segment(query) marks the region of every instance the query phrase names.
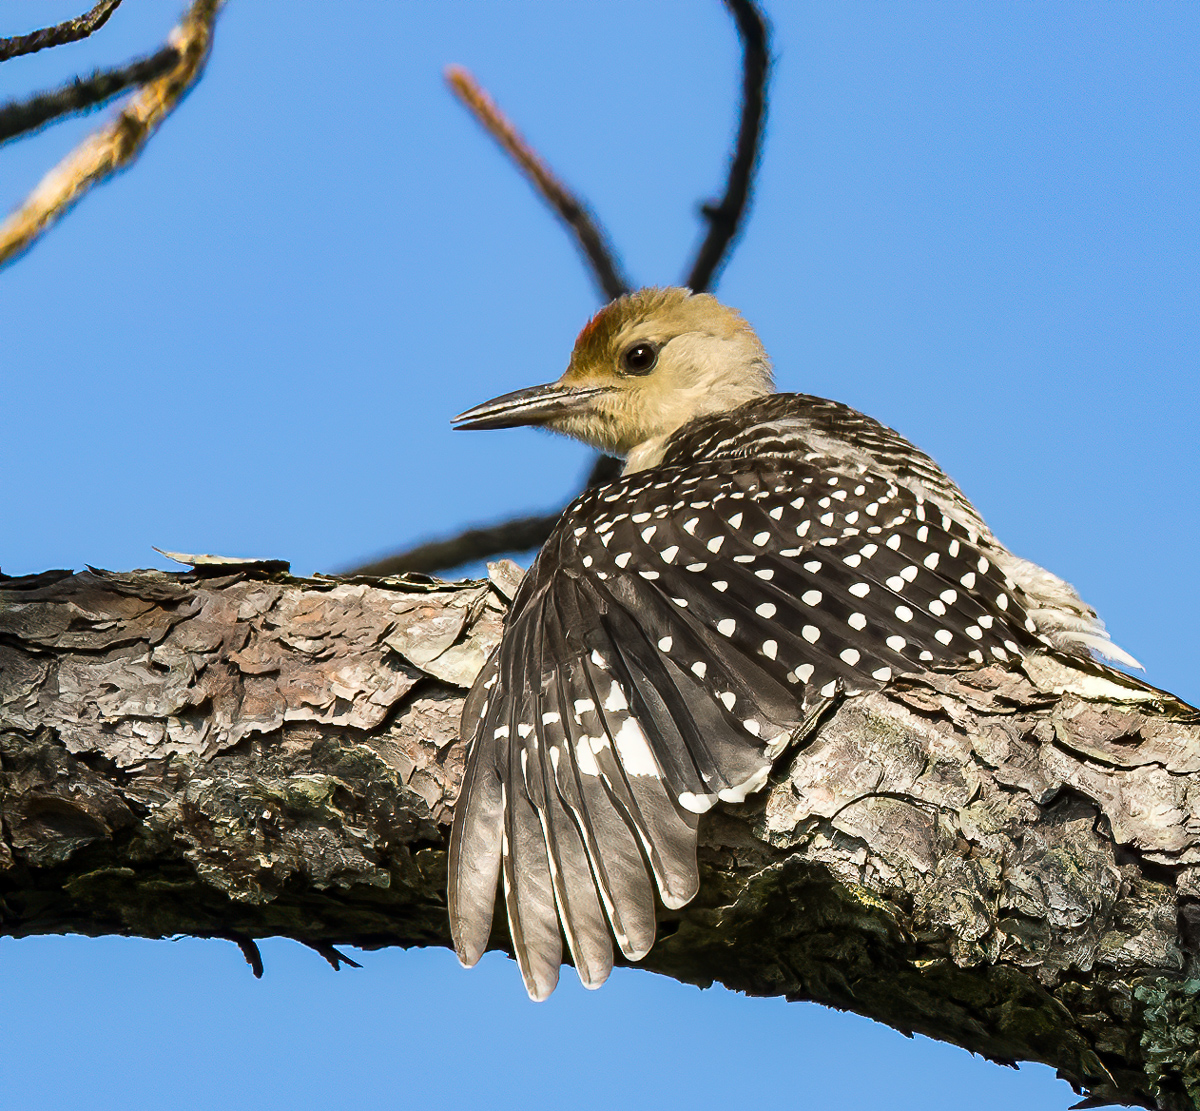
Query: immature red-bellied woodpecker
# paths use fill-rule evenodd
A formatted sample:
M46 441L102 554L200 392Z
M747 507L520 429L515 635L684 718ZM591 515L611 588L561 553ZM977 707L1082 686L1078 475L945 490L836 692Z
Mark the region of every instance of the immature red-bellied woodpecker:
M627 460L620 479L584 493L567 509L516 593L500 646L482 670L466 703L461 730L470 752L449 846L449 910L458 956L468 966L478 961L488 942L498 881L502 877L514 951L530 996L544 999L557 983L562 956L560 924L583 984L597 988L612 970L612 937L630 961L646 955L656 936L655 888L665 907L680 908L696 895L698 817L719 801L736 804L765 785L773 764L834 702L931 669L970 670L1047 649L1138 664L1109 641L1095 613L1065 581L1006 550L949 476L899 434L842 404L806 395L774 393L769 359L749 324L711 296L672 288L642 290L605 306L580 333L567 371L558 381L488 401L455 419L464 430L536 425L565 433Z

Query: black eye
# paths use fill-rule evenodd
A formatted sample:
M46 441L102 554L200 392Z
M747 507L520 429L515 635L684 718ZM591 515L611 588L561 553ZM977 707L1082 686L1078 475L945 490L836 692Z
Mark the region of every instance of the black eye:
M655 368L659 351L657 345L645 341L633 344L621 356L621 366L624 373L634 375L645 375Z

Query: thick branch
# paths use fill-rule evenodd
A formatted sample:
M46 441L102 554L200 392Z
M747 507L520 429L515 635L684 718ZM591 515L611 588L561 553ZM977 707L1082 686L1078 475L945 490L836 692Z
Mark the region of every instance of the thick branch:
M0 225L0 267L19 256L93 186L134 160L150 137L201 75L209 52L214 24L223 0L195 0L178 27L172 33L169 46L178 52L178 61L168 72L144 85L110 124L94 133L47 174L21 206Z
M687 909L661 912L660 939L644 964L681 980L823 1002L962 1045L999 1060L1045 1060L1092 1097L1169 1108L1193 1107L1200 1092L1200 963L1200 723L1196 711L1170 696L1101 668L1042 655L1022 666L897 683L877 694L846 699L758 797L708 816L702 830L702 894ZM207 566L186 574L89 572L0 581L0 759L4 834L0 849L0 929L11 935L64 932L161 936L182 933L236 939L253 961L253 939L286 935L331 955L333 945L447 945L444 845L463 763L456 727L463 690L498 637L513 568L489 583L292 579L271 566ZM508 944L499 922L492 943Z
M724 0L736 21L743 48L743 82L739 131L731 158L725 194L719 203L702 205L701 211L710 226L708 232L684 284L696 292L706 291L714 285L742 226L752 192L753 179L759 162L767 108L770 53L768 24L753 0Z
M23 35L0 39L0 61L81 40L89 36L105 24L111 15L120 4L122 0L101 0L92 9L82 15L53 26Z

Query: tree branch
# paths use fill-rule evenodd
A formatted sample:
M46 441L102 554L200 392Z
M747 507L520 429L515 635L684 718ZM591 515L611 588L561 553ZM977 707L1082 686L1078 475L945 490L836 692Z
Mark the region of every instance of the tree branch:
M201 75L210 49L214 23L224 0L195 0L179 25L172 33L169 46L178 52L178 62L166 73L143 86L110 124L94 133L45 176L23 204L0 225L0 267L19 256L93 186L134 160L150 137Z
M725 195L718 204L704 204L700 210L709 223L709 231L698 252L685 283L687 287L697 292L709 290L716 282L742 226L751 196L754 176L759 162L767 109L770 53L768 24L753 0L725 0L726 5L735 18L743 48L742 101L738 136L730 164Z
M561 514L560 512L516 518L491 526L469 528L449 538L426 542L401 552L347 571L347 575L375 577L387 577L413 572L426 574L486 559L508 552L521 553L540 547L545 542Z
M701 824L702 892L683 911L660 911L660 938L643 965L684 981L822 1002L961 1045L998 1061L1045 1061L1093 1099L1172 1109L1196 1107L1200 1090L1200 713L1169 695L1102 667L1046 654L1013 666L895 681L881 692L844 699L807 744L781 761L770 787L740 806L722 806ZM296 579L262 566L210 566L185 573L61 573L0 581L0 931L15 936L68 932L156 937L181 933L235 939L253 962L255 938L285 935L327 954L334 946L449 945L444 893L446 838L464 762L456 730L464 689L499 638L505 597L488 585ZM491 943L509 946L501 920Z
M179 52L173 47L167 46L150 56L136 60L124 67L96 72L86 79L77 78L57 90L36 95L24 101L13 101L0 106L0 144L37 130L56 118L97 107L134 85L139 85L161 77L179 63Z
M630 291L630 285L620 271L620 265L609 243L608 237L588 207L572 193L521 135L488 94L464 67L452 66L447 68L445 76L450 88L481 125L510 157L572 234L605 301L614 299Z
M564 510L560 509L548 514L513 518L495 525L469 528L447 538L425 542L390 556L346 570L345 575L384 577L413 572L425 574L448 570L509 553L522 553L538 548L545 542ZM612 481L620 472L620 461L610 456L598 455L585 483L586 489Z
M105 24L111 15L120 4L122 0L102 0L85 14L54 26L23 35L0 39L0 61L81 40L89 36Z

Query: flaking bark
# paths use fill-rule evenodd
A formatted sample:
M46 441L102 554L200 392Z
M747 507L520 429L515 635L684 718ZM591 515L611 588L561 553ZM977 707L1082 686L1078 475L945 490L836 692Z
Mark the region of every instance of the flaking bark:
M961 1045L1000 1061L1045 1061L1092 1099L1175 1109L1200 1106L1200 714L1171 696L1102 668L1045 655L1016 668L930 677L843 702L778 768L769 791L709 815L701 829L702 891L687 909L660 913L660 938L644 965L684 981L822 1002ZM500 567L493 582L292 578L280 564L202 566L188 573L89 571L0 580L0 931L15 936L50 933L294 938L329 953L329 946L446 945L445 844L463 762L456 728L464 689L497 640L514 576ZM507 933L498 921L492 944L505 948Z

